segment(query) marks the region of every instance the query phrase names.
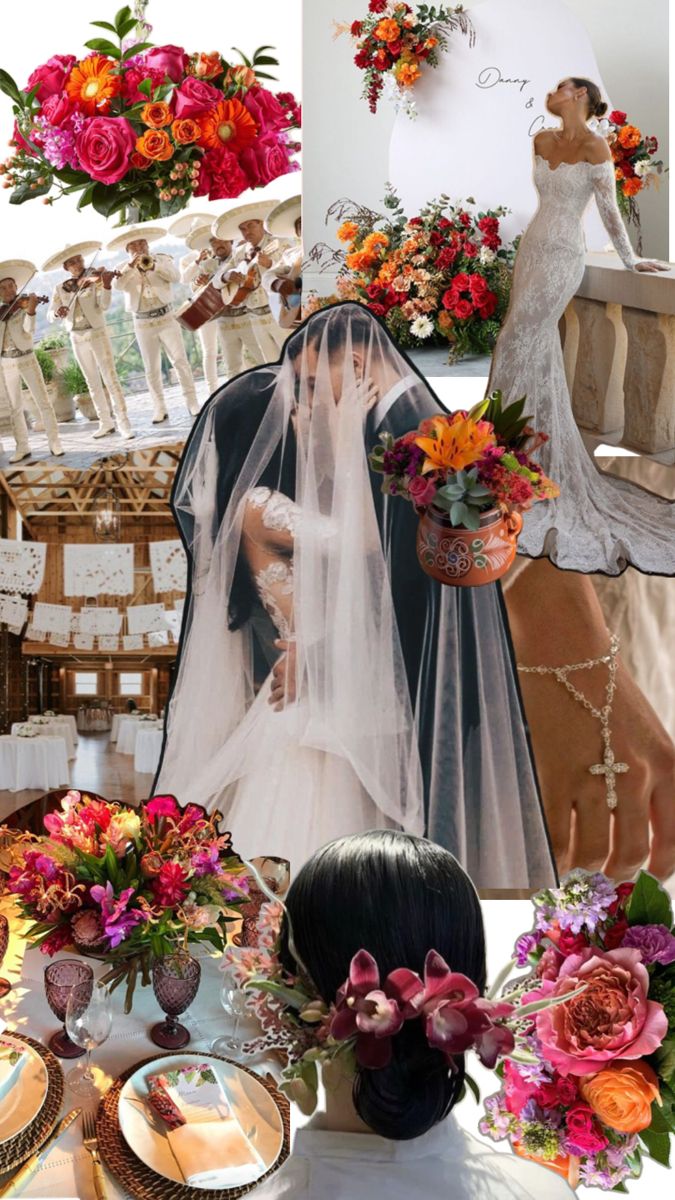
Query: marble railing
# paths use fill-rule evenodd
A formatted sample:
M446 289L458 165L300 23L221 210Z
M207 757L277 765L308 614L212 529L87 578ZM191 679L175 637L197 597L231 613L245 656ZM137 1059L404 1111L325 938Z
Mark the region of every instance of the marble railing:
M580 427L603 440L645 454L658 455L662 461L675 461L675 266L667 273L628 272L614 253L589 253L583 281L560 322L566 371L576 420Z

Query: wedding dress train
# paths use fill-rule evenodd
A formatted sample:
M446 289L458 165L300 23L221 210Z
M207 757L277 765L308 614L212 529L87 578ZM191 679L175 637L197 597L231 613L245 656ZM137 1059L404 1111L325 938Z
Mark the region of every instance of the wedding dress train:
M582 218L594 195L604 224L625 266L631 270L636 262L616 201L613 163L563 163L553 169L543 157L535 155L534 180L539 196L539 209L520 241L515 267L510 306L494 352L488 390L500 389L508 401L527 395L526 409L534 427L550 437L540 452L543 469L561 486L558 500L535 506L526 516L518 552L533 557L547 556L559 567L584 573L599 572L617 576L630 564L647 573L675 575L675 505L626 481L601 473L586 449L575 422L567 386L558 323L581 282L586 265Z

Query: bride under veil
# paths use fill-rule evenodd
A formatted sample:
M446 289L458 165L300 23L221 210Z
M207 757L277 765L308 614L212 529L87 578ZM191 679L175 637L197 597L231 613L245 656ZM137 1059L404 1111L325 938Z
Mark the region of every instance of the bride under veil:
M440 782L454 849L482 886L541 886L555 878L517 691L511 684L508 638L492 632L501 618L501 599L494 588L483 588L485 621L476 629L476 608L447 595L418 568L404 579L412 612L426 607L418 632L420 668L413 687L398 627L407 604L398 583L398 527L376 502L367 453L374 443L372 413L422 393L410 427L439 406L376 320L359 305L345 304L315 314L287 342L281 362L249 371L222 388L203 412L186 447L171 501L190 561L190 583L175 684L168 710L165 746L156 788L220 811L243 857L264 853L286 856L295 870L321 845L341 834L391 826L418 833L428 829L430 763L420 761L420 696L428 686L441 701L435 734L445 745L422 752L450 769ZM288 693L281 707L270 704L276 638L291 646ZM474 651L481 638L491 640L469 680L459 678L463 643ZM424 646L431 647L427 625L442 633L434 644L440 660L425 664ZM517 748L502 731L515 727ZM466 705L480 711L467 722Z

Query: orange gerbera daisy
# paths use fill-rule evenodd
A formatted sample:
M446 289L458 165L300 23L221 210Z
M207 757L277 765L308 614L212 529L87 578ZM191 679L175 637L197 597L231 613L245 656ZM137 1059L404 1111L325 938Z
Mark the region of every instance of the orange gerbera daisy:
M459 413L455 413L448 417L443 416L434 418L428 436L420 436L415 439L416 444L425 452L426 457L421 472L425 473L435 470L460 470L474 463L486 448L497 443L492 425L488 422L481 421L477 422Z
M119 94L121 85L115 62L102 56L94 55L74 65L65 86L67 95L88 115L109 111L111 99Z
M258 126L242 102L236 99L222 101L203 115L196 117L201 129L199 144L204 147L216 149L224 146L230 149L241 150L254 141L258 133Z

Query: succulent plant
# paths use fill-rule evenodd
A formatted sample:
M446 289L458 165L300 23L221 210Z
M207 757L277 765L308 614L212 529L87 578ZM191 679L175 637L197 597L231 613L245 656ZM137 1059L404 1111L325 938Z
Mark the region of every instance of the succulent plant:
M452 524L456 527L461 526L474 531L480 527L480 513L493 506L494 502L492 492L479 481L476 470L465 471L460 469L436 494L435 503L449 513Z

